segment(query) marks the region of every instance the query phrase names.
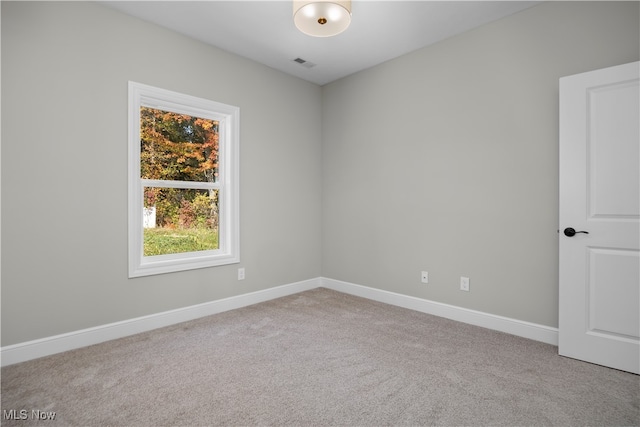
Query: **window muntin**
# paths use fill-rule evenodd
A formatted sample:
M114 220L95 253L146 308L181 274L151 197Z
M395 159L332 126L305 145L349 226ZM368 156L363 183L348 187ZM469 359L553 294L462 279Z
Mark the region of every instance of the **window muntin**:
M227 264L239 262L238 240L238 132L239 108L131 82L129 88L129 276L133 277Z

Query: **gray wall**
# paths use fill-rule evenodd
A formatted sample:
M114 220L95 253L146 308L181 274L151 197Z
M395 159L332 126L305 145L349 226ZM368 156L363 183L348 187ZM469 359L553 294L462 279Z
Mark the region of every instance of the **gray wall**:
M324 276L548 325L557 326L557 80L560 76L638 60L638 3L548 3L370 69L321 88L93 3L2 3L2 346L169 310L311 278ZM241 264L133 279L127 279L127 80L132 80L241 107ZM471 293L457 291L459 275L471 277ZM432 276L430 285L419 284L419 272L426 268ZM236 281L237 266L247 268L247 280Z
M639 2L549 2L391 61L323 87L323 276L554 327L558 325L558 79L563 76L639 60ZM471 277L470 293L459 291L459 276ZM420 284L420 270L429 270L430 284Z
M2 346L187 306L316 277L321 275L320 217L321 187L321 91L320 87L90 2L44 3L2 1ZM127 85L128 79L241 107L241 264L132 279L127 279ZM237 267L246 267L247 280L236 281Z

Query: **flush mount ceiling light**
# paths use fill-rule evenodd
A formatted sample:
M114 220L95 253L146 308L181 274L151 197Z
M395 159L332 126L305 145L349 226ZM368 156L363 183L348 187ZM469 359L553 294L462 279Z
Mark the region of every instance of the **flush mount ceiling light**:
M331 0L315 0L311 1L297 0L293 0L293 16L296 27L302 32L309 35L317 37L327 37L336 35L344 31L349 25L351 21L351 1Z

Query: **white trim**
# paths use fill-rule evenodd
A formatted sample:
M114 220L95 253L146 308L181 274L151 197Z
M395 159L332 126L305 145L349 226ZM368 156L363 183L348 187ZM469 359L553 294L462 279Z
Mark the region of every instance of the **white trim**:
M136 334L219 313L322 287L392 305L442 317L554 345L558 345L558 329L546 326L459 307L346 282L322 277L307 280L200 304L86 329L7 346L0 348L0 365L5 366Z
M0 348L1 367L91 345L144 332L163 327L235 309L313 289L319 287L321 282L320 278L303 281L245 294L141 317L49 337L8 346Z
M129 278L231 264L240 262L239 215L239 123L240 108L209 100L129 81L128 86L128 185L129 189L128 202L128 228ZM152 180L140 178L140 109L143 106L219 121L219 174L217 183ZM190 189L219 189L219 249L204 251L179 253L151 256L143 256L143 214L144 204L143 197L145 185L153 187L183 188Z
M329 289L413 310L502 332L558 346L558 329L542 325L455 306L369 287L322 277L321 286Z
M216 182L212 183L208 182L188 181L168 181L162 180L140 179L141 185L143 187L157 187L166 188L189 189L220 189L221 187L220 183Z

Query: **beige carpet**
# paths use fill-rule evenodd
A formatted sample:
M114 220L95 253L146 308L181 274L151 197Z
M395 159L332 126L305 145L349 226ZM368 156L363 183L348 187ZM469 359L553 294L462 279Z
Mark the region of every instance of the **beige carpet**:
M323 289L315 290L118 340L2 368L2 425L152 426L173 425L195 426L214 425L240 426L267 425L321 426L326 425L496 425L615 426L640 424L640 376L557 356L553 346ZM55 412L55 420L35 422L30 411ZM9 420L13 413L15 419L27 413L26 420Z

